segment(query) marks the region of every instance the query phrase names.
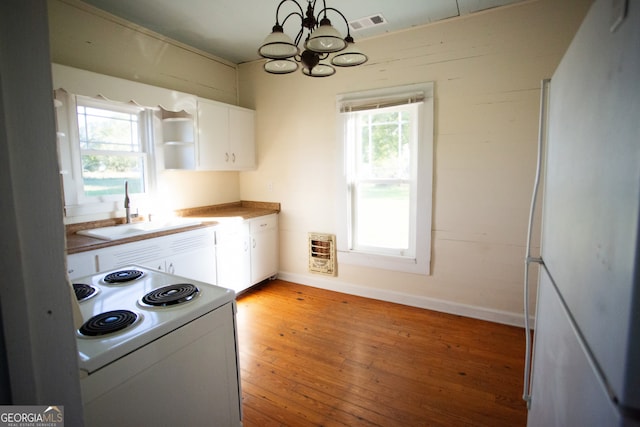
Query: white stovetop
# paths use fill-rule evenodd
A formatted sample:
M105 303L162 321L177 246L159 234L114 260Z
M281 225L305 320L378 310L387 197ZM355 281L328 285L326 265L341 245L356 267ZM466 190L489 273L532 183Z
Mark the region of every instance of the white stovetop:
M132 325L121 331L103 337L85 337L76 331L80 369L89 374L139 348L150 342L215 309L234 300L236 294L232 290L152 270L135 265L128 265L117 269L73 280L73 283L83 283L98 288L98 294L78 304L84 321L98 314L113 310L130 310L138 315L138 320ZM145 294L159 287L180 283L191 283L199 289L199 295L192 300L182 304L168 307L145 307L138 302ZM103 279L108 273L121 270L141 270L144 274L141 278L122 284L107 284Z

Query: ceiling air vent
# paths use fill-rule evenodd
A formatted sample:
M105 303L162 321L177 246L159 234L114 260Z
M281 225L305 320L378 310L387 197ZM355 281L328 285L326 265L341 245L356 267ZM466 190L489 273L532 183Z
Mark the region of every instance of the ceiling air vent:
M376 14L370 16L351 21L349 23L350 29L355 31L363 30L375 26L383 25L388 23L382 14Z

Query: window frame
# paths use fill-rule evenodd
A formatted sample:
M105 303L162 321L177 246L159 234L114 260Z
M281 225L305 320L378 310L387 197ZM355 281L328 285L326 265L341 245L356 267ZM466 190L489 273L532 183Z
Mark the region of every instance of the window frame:
M347 190L347 195L349 206L349 248L354 251L366 253L400 257L415 256L416 250L416 240L415 225L417 194L416 188L417 178L417 161L416 156L412 154L409 164L409 178L396 178L388 177L382 178L362 177L358 169L357 161L362 158L348 159L346 166L348 179ZM367 245L359 241L357 230L359 189L365 184L395 184L407 182L410 186L409 199L409 225L408 248L402 249ZM409 139L410 152L417 153L419 133L418 108L418 103L408 104L371 109L350 113L356 115L364 114L389 113L396 112L400 114L398 127L402 127L402 114L409 112L411 133L415 136ZM358 117L354 117L353 121L346 119L347 124L352 124L355 129L348 129L346 134L355 136L354 146L348 148L353 154L361 152L363 146L358 144L365 142L356 137L359 129L357 125ZM371 132L374 126L388 126L390 123L379 123L373 124L369 122L369 128Z
M95 98L79 95L70 94L63 90L56 90L56 99L62 104L57 110L60 169L62 176L63 190L65 205L65 218L71 218L92 215L111 217L124 214L124 187L122 195L88 196L84 194L84 185L82 169L82 157L83 151L80 144L77 110L78 105L89 107L128 113L138 113L138 135L140 143L140 151L127 153L125 155L139 158L143 166L144 192L130 193L135 202L134 209L142 208L148 204L156 187L155 171L153 130L154 126L153 109L141 106L134 103L125 103L106 99L101 97ZM122 155L120 151L112 151L113 155ZM109 150L104 150L104 154L110 154Z
M423 83L337 95L336 99L337 113L337 133L339 166L338 192L339 196L338 207L337 253L339 262L375 268L426 275L430 275L433 178L433 103L433 82ZM350 166L347 139L348 110L379 110L388 106L400 105L404 103L417 103L417 152L410 161L415 162L416 173L415 194L412 202L410 222L415 234L410 237L415 245L413 253L397 254L354 248L353 237L352 211L353 207L350 180Z

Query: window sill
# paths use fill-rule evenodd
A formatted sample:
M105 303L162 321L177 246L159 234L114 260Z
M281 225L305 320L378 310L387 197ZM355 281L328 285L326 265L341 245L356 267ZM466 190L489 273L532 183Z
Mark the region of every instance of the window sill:
M414 258L391 256L350 251L338 250L338 263L348 264L394 271L425 275L430 275L430 266L428 262L421 261L419 258Z

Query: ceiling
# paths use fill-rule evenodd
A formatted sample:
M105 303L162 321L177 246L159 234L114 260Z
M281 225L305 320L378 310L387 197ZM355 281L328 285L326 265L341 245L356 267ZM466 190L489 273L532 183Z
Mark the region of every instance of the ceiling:
M258 59L257 49L269 33L275 22L275 12L281 0L84 0L84 2L177 41L237 64ZM327 7L334 7L340 10L349 22L358 21L363 28L357 30L352 26L351 34L357 43L361 39L401 30L445 19L464 15L517 2L521 0L327 0ZM291 18L284 27L285 32L293 38L299 29L300 21ZM336 15L328 15L336 29L346 36L346 24ZM294 11L295 5L289 0L281 9L280 24L288 12ZM381 14L384 20L382 24L371 26L373 19L366 19ZM299 4L306 10L306 0L298 0ZM316 14L320 8L321 2L317 3Z

